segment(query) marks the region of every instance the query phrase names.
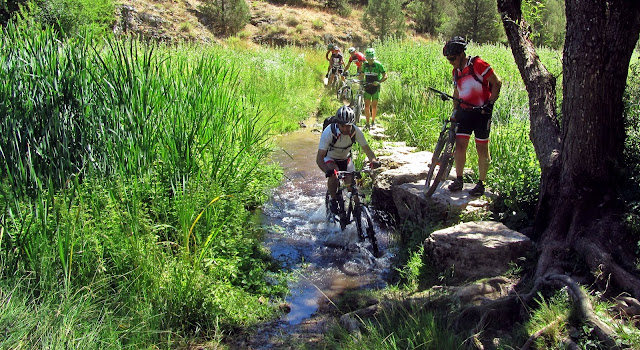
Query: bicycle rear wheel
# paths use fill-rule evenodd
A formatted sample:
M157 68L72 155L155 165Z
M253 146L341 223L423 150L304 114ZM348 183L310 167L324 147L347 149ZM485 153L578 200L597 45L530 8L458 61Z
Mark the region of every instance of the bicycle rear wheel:
M374 256L378 258L379 250L372 218L368 207L364 204L360 204L357 209L354 213L358 235L361 240L368 239L371 245L371 251Z
M438 187L443 179L447 177L451 169L453 161L453 154L455 142L455 133L453 130L449 129L442 132L435 149L433 155L425 183L425 194L427 197L431 197ZM438 171L436 173L436 167Z

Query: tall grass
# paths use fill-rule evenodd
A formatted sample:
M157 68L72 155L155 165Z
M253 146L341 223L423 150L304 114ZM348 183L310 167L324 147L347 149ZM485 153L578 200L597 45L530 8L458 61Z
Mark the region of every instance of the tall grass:
M90 37L60 40L54 30L27 21L10 23L2 32L3 83L0 87L0 128L1 168L0 293L3 304L0 326L12 332L1 347L56 348L139 348L196 335L209 336L238 327L244 327L273 316L276 308L264 300L276 300L285 293L284 277L260 246L260 232L250 224L250 210L264 201L281 176L281 171L263 161L270 151L271 127L277 122L282 131L311 111L311 97L299 98L294 114L282 116L291 97L281 105L274 101L264 108L265 92L243 77L281 77L288 68L251 67L251 73L217 47L197 51L193 47L173 48L144 44L131 39L95 41ZM279 94L295 95L296 87L275 82L271 86L284 85ZM312 75L297 80L303 87ZM297 64L302 65L305 57L297 55ZM42 322L21 322L28 317Z

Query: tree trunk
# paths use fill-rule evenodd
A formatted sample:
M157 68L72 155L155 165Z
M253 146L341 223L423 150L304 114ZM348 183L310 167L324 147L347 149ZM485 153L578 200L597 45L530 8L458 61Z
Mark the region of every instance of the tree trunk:
M593 275L632 293L636 298L640 297L640 282L622 267L636 244L625 235L620 218L622 206L618 204L616 188L625 137L622 100L630 59L640 31L640 3L636 0L566 0L567 29L563 57L563 91L562 118L557 117L555 101L555 80L541 63L529 38L528 26L522 19L521 0L498 0L498 6L512 51L529 95L531 129L529 133L542 169L540 194L536 216L534 239L539 239L540 256L535 277L557 272L562 273L588 266Z

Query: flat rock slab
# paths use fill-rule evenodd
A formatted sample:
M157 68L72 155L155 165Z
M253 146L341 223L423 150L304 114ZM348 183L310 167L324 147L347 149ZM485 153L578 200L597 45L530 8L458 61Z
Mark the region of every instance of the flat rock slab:
M450 218L457 220L461 212L470 212L484 209L488 207L489 202L486 198L490 198L494 195L486 191L484 197L478 197L469 195L468 191L473 188L475 184L464 183L463 191L451 192L446 188L452 181L448 180L428 199L425 195L425 186L424 181L405 183L395 186L392 192L392 198L397 211L398 216L401 221L410 221L420 223L438 221L436 222L446 221Z
M502 223L491 221L477 221L464 223L434 232L424 241L425 254L431 262L434 269L439 273L450 271L446 274L451 276L451 283L460 282L498 276L506 272L510 267L510 263L527 256L533 252L533 245L530 239L524 235L508 228Z
M381 209L395 212L392 194L395 187L407 183L415 182L425 178L428 167L428 163L432 157L432 153L423 151L421 152L416 152L414 147L408 147L401 143L389 143L381 149L376 152L382 155L378 157L382 163L384 168L374 170L372 199L375 206Z

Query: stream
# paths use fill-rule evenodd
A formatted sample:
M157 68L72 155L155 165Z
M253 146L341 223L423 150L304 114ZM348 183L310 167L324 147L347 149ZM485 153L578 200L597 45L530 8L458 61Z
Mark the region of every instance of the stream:
M297 279L289 285L291 294L285 299L291 310L282 317L275 327L261 333L263 338L292 331L295 327L311 317L318 310L319 304L333 298L348 289L375 289L385 287L393 254L389 248L389 232L375 223L376 232L382 257L375 258L367 248L366 244L359 242L354 223L350 225L343 231L336 225L327 223L325 216L324 196L326 189L326 180L323 173L317 167L315 160L320 134L317 130L321 127L315 125L279 137L276 141L278 148L273 157L274 161L280 163L285 172L285 179L282 185L275 190L269 202L263 207L262 222L267 229L264 243L274 259L278 260L285 269L293 271ZM263 339L264 349L272 348L268 339Z

